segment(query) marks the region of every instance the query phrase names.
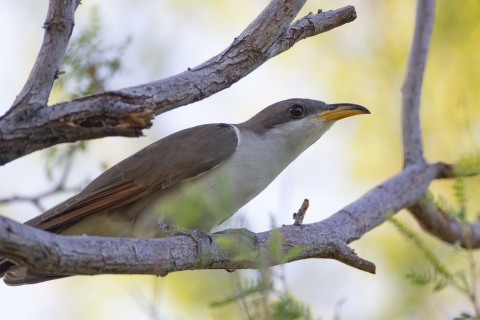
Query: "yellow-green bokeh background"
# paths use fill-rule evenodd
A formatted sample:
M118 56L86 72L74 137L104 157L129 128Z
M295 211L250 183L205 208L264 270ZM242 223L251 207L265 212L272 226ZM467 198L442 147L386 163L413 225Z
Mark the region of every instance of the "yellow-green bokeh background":
M358 18L353 22L322 35L304 40L288 51L274 58L232 87L205 100L158 117L144 139L109 138L90 143L89 152L77 158L71 184L82 183L100 173L100 163L111 165L158 138L182 128L209 122L242 122L272 102L293 97L303 97L335 102L351 102L365 105L373 115L352 118L339 123L319 142L298 159L275 183L243 211L252 231L268 230L271 212L279 224L291 223L290 215L306 196L312 203L306 222L319 221L353 201L380 182L399 171L402 166L401 128L401 91L413 28L415 1L388 0L380 1L337 1L309 0L299 15L351 5L356 6ZM105 43L115 45L131 35L132 43L125 56L125 72L109 84L111 89L135 85L172 75L200 63L223 50L262 9L269 1L249 0L142 0L104 1L84 0L77 12L76 29L80 30L86 26L90 7L97 6L103 18ZM336 302L346 298L341 310L344 319L450 319L462 312L473 312L467 299L450 289L432 295L430 287L416 287L407 282L405 275L413 266L422 269L428 267L425 258L389 224L383 224L352 244L360 256L376 263L378 275L371 276L345 266L336 261L312 260L293 263L285 267L289 287L297 298L310 305L316 316L331 320ZM238 311L234 306L216 310L208 309L208 303L225 296L231 288L231 274L221 271L196 271L171 274L161 279L150 276L115 276L77 277L35 286L8 288L0 284L0 314L20 319L149 319L148 304L155 302L160 311L160 319L238 319ZM421 106L421 119L426 158L430 161L454 162L462 155L477 150L480 143L480 0L453 1L439 0L437 4L434 32L425 75ZM42 26L48 2L18 1L3 3L0 18L2 49L0 55L1 82L0 109L6 111L28 75L42 39ZM13 194L34 194L47 188L49 183L44 177L44 160L41 151L0 168L0 198ZM466 264L450 248L427 234L421 235L453 270L466 269ZM40 213L30 206L21 204L0 207L1 213L22 221ZM472 219L480 213L479 179L471 182L469 210ZM452 200L451 181L433 182L432 190ZM405 211L399 216L417 230L421 230ZM62 199L58 197L46 200L45 205L52 205ZM55 102L59 95L53 94L50 102Z

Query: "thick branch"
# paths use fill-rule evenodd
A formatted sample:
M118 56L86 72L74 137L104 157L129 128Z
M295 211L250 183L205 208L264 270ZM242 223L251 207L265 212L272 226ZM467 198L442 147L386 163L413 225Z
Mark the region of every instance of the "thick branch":
M20 93L16 98L11 108L6 115L26 109L35 109L40 108L46 105L55 79L59 68L64 58L74 25L74 14L75 10L79 4L79 1L71 0L64 1L54 0L50 0L49 7L46 20L43 27L45 31L44 39L39 53L26 83Z
M356 19L355 8L350 6L332 11L307 16L290 25L306 0L273 0L267 7L242 33L225 51L202 64L172 77L137 86L90 96L48 107L30 108L16 112L12 112L0 119L0 165L40 149L60 143L112 136L140 136L143 129L149 127L154 116L170 110L205 98L230 86L257 68L270 58L288 49L301 39L322 33Z
M435 0L418 0L415 25L406 78L402 91L403 99L402 105L403 119L403 136L404 158L404 166L424 162L423 155L423 149L421 137L421 130L419 116L420 101L421 95L423 77L433 26L434 20Z
M429 183L440 175L443 165L421 163L409 167L369 192L361 198L324 221L300 226L292 225L284 226L280 229L282 237L281 256L293 248L303 248L301 252L285 261L278 261L272 256L270 239L279 236L277 232L264 232L257 234L258 246L252 249L255 255L244 255L240 258L226 247L242 247L239 243L244 237L238 233L225 236L238 245L234 246L219 245L215 240L212 245L204 243L201 260L203 264L202 269L233 269L256 268L261 257L266 257L271 265L309 258L331 258L362 270L374 273L376 268L372 263L358 257L347 245L384 221L386 212L396 212L402 208L412 206L422 198ZM197 247L193 240L186 236L158 239L133 239L86 237L65 237L49 233L20 224L6 218L0 218L0 255L41 271L45 271L57 274L76 274L135 273L163 275L169 272L197 269ZM219 235L214 235L213 240L217 239Z
M421 227L426 231L440 239L448 243L453 244L459 240L462 247L471 249L480 248L480 222L466 223L464 225L456 219L447 215L433 202L426 198L418 202L414 205L409 207L408 209L415 217L418 221Z

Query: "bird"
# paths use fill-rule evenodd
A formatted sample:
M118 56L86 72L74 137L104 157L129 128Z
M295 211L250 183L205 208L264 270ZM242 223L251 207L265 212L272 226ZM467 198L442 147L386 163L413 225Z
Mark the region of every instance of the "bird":
M349 103L328 104L318 100L295 98L273 103L245 122L237 124L218 123L201 125L176 132L151 144L105 171L77 194L25 223L30 226L62 235L83 235L117 237L154 238L167 236L165 225L203 232L209 232L226 220L265 189L286 167L315 142L338 120L356 115L371 114L368 109L360 105ZM6 284L12 286L37 283L65 277L61 275L47 275L5 259L0 264L0 274Z

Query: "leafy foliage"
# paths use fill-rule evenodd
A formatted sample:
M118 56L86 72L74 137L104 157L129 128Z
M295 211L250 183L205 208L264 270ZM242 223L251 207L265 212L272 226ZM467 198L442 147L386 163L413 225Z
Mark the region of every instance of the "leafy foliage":
M66 76L60 76L56 84L59 89L68 91L67 97L72 99L105 91L107 85L113 77L122 71L123 66L121 58L131 42L128 37L122 45L112 47L108 47L104 45L105 40L102 36L102 28L100 16L97 8L94 6L90 13L88 28L81 32L79 36L71 41L61 68L66 74Z
M407 276L407 278L417 285L425 285L436 281L434 291L438 291L444 288L447 283L454 280L454 277L451 271L444 265L433 251L421 238L415 231L411 229L405 224L398 219L390 216L390 220L404 236L411 240L424 256L430 263L433 269L420 273L413 269Z
M465 156L460 159L455 167L455 171L458 176L469 176L473 175L478 174L480 173L480 151L476 151L469 154Z
M291 294L284 290L275 290L271 280L272 274L269 270L266 274L260 270L260 276L254 280L244 280L243 283L238 282L236 292L221 300L212 302L209 307L216 308L221 307L235 302L240 304L250 319L271 319L278 320L303 319L308 320L313 319L310 308L306 306L294 298Z
M241 280L238 275L234 285L234 293L221 300L210 303L210 307L215 308L222 307L232 303L237 303L242 308L248 319L266 319L281 320L300 319L309 320L313 318L309 307L296 300L286 289L280 290L275 288L275 283L278 277L269 267L272 262L283 263L289 260L293 257L303 252L304 248L291 248L284 254L282 247L283 240L282 235L279 229L275 229L272 233L268 246L268 256L260 256L258 259L258 276L254 279ZM247 248L240 248L238 256L242 256L250 254Z
M271 319L279 320L298 319L312 319L310 309L303 304L299 302L293 297L289 294L285 292L281 292L278 296L278 300L273 302L271 306L272 312Z
M239 299L243 299L247 297L258 293L264 290L265 283L256 279L252 279L248 280L244 280L242 285L240 286L240 290L234 294L228 296L221 300L211 302L210 305L211 308L221 307L237 301ZM270 290L271 286L267 289Z
M84 30L75 38L71 41L64 60L60 69L66 75L61 75L55 83L55 90L60 91L63 96L67 99L74 99L83 96L105 91L107 84L123 69L122 57L130 42L129 38L122 45L114 47L106 47L102 35L102 26L99 12L97 8L92 7L90 14L88 27ZM69 162L76 152L85 150L87 145L85 141L75 144L60 146L55 146L46 150L46 172L49 179L52 180L52 173L54 169Z

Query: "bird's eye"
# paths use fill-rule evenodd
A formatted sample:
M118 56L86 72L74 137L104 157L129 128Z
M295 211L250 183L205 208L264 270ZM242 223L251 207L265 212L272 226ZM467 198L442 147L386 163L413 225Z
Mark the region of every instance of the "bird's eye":
M295 118L297 118L301 117L304 113L304 108L302 106L298 105L295 105L290 108L290 115Z
M333 107L329 107L328 110L331 111L335 109L335 107L331 106Z

